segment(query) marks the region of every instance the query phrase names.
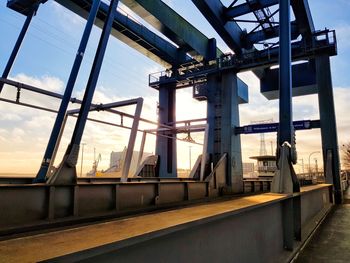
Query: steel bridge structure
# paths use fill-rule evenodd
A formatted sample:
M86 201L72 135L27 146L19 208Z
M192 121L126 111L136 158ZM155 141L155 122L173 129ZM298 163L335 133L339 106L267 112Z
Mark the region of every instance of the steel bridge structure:
M342 182L340 176L338 144L330 61L330 57L338 54L335 30L315 30L308 0L233 0L226 6L219 0L192 0L193 8L197 8L233 53L225 53L217 47L216 39L207 37L161 0L54 0L59 4L85 19L86 23L63 95L8 79L31 21L48 0L7 0L7 7L22 14L26 18L0 80L0 101L57 113L41 165L35 178L0 177L0 257L14 262L24 258L30 261L50 260L61 261L102 261L119 260L131 262L141 262L151 255L154 262L258 262L289 262L334 205L342 203ZM166 70L149 75L148 84L159 92L159 121L155 122L141 117L143 98L138 98L107 104L93 104L92 100L101 69L109 37L114 37L163 66ZM122 178L78 178L76 168L82 136L88 120L131 130ZM278 170L273 180L243 180L241 135L261 132L277 132L277 150ZM325 179L323 184L301 187L293 168L297 158L295 130L321 129L321 137ZM239 105L248 102L249 86L236 75L244 71L252 71L260 81L260 91L269 100L279 99L279 123L240 126ZM198 159L188 178L177 178L177 133L204 132L203 153ZM180 121L176 119L176 89L192 87L194 99L207 102L206 119ZM91 31L94 25L102 29L83 99L72 98L72 93L85 54ZM292 97L318 94L320 120L293 121ZM141 153L137 175L128 176L137 131L144 133L140 150L142 154L147 132L156 135L155 155L141 164ZM78 118L71 139L58 168L52 167L66 121L69 116ZM20 102L21 89L60 99L59 109L49 109L38 105ZM133 120L131 127L120 123L109 123L88 117L89 111L107 111ZM151 30L117 10L120 1L156 30ZM1 98L4 85L17 89L17 100ZM127 105L136 105L135 114L128 114L115 108ZM140 130L139 122L155 124L156 129ZM257 242L248 243L238 241L242 235ZM68 111L69 102L80 106L76 110ZM46 251L34 253L35 243ZM78 241L82 235L88 236L84 242ZM38 236L32 231L49 232ZM213 236L220 237L220 242L214 241ZM106 224L99 220L110 220Z

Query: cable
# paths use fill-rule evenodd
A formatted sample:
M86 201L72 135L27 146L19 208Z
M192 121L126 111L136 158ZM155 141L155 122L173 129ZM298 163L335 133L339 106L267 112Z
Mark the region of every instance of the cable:
M51 32L41 28L39 23L39 27L35 21L32 27L46 35L64 44L70 49L72 50L72 53L74 56L76 51L67 40L66 38L57 37L57 35L56 35ZM126 70L124 67L119 64L112 63L114 62L111 58L106 56L104 60L105 60L105 62L113 67L115 67L115 66L119 68L125 72ZM65 53L71 55L70 52L67 51L46 40L45 40L38 36L34 34L29 34L31 35L35 35L35 37L46 43L55 47ZM139 72L133 69L130 69L126 72L133 74L136 78L131 80L135 81L140 76ZM58 29L52 25L47 23L42 19L39 20L44 24L48 25L53 28L62 33L67 34L61 30ZM92 59L94 55L93 54L91 50L92 49L89 49L86 54L87 57ZM131 50L123 45L118 45L121 47L129 53L131 54ZM0 19L4 22L17 28L19 27L17 26L16 26L9 22L2 19ZM155 65L145 62L149 65L153 67ZM11 18L15 18L19 21L20 19L14 16ZM78 39L73 37L71 37L76 40ZM117 76L118 79L121 76Z
M135 72L126 70L123 66L119 64L115 64L110 61L109 62L107 56L104 62L105 62L111 66L109 67L104 67L104 71L105 70L109 71L112 76L110 77L114 77L114 79L120 81L118 80L123 79L128 83L132 82L138 86L143 86L146 84L139 79L135 78L129 78L123 74L118 75L110 68L117 67L126 73L133 73L135 77L139 77L140 75ZM32 32L28 32L29 35L45 43L51 47L53 47L59 50L70 58L74 56L75 54L72 47L68 47L73 51L70 52L44 39ZM7 21L0 18L0 20L9 25L15 28L20 29L17 25L12 24ZM91 59L94 57L91 55L86 53L86 57ZM92 66L92 62L86 62L90 67ZM47 34L45 32L41 31L45 34Z

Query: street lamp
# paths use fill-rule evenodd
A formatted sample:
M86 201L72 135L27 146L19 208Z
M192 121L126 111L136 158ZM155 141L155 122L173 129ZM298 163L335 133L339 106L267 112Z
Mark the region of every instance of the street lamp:
M305 174L304 165L304 159L302 159L304 158L300 159L302 168L302 173Z
M82 151L81 162L80 177L82 177L83 162L84 148L84 146L87 144L85 143L80 144L82 145Z
M191 150L192 146L189 146L189 170L191 171L192 164L191 163Z
M309 156L308 165L309 163L309 175L311 175L311 171L310 160L312 155L316 153L320 153L320 151L315 151L309 154Z

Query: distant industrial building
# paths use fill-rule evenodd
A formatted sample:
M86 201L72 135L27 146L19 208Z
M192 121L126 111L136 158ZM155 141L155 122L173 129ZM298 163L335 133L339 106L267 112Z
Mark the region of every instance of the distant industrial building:
M243 176L246 178L251 178L255 177L254 172L254 163L242 163L243 172Z
M123 166L126 152L126 147L123 151L117 152L112 151L110 155L110 163L109 167L105 172L104 170L104 175L108 175L108 172L117 172L121 171L122 167ZM139 152L140 151L134 151L132 157L130 169L129 174L132 175L136 172L138 164ZM141 163L146 157L153 155L152 153L143 152Z

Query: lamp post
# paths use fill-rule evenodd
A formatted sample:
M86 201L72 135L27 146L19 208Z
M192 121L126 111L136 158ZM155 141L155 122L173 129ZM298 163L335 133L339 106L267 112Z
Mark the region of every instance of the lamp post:
M302 159L304 158L300 159L302 168L302 173L304 174L305 173L304 166L304 159Z
M311 171L310 160L312 155L316 153L320 153L320 151L315 151L311 153L310 152L308 161L309 167L309 175L311 175Z
M80 144L82 145L82 151L81 162L80 177L82 177L83 162L83 160L84 156L83 158L84 152L84 146L87 144L85 143Z
M191 150L192 146L189 146L189 170L191 171L192 164L191 163Z

